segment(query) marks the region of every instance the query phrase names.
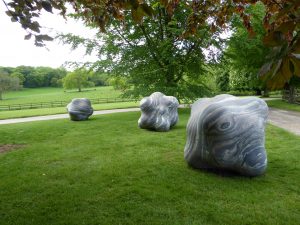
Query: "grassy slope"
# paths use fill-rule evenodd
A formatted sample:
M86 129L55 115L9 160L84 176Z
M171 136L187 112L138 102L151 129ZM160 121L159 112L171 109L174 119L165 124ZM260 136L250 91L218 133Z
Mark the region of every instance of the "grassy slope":
M111 87L96 87L82 92L78 92L74 90L65 92L60 88L46 88L24 89L20 91L10 92L5 94L5 100L0 101L0 105L20 104L29 103L42 102L61 101L69 101L74 98L83 98L83 97L92 99L93 98L115 98L120 96L121 92L115 90ZM57 107L55 108L27 109L23 110L0 111L0 119L18 118L25 117L56 114L66 113L66 107ZM93 105L94 110L113 109L118 108L122 108L137 107L139 104L139 102L119 102L121 103L94 104Z
M5 111L0 111L0 120L2 119L19 118L35 116L49 115L56 114L62 114L67 113L66 107L58 107L56 108L52 108L32 109L21 110ZM93 109L96 110L116 109L123 108L139 107L139 102L121 102L119 103L108 103L92 105Z
M71 91L69 90L65 92L62 88L38 88L24 89L19 91L9 92L4 94L4 100L0 101L0 105L20 104L29 103L43 102L60 101L68 101L74 98L79 98L77 97L86 98L114 98L120 96L121 92L115 90L110 85L105 87L99 87L89 88L80 92L73 90Z
M300 220L300 194L299 190L300 178L300 138L268 124L266 140L269 164L267 174L258 178L226 177L189 168L182 157L185 141L185 127L189 114L188 110L181 111L179 124L171 132L161 133L138 129L136 124L140 113L129 113L97 116L86 122L73 122L66 120L59 120L0 126L0 143L27 144L24 149L0 154L0 212L1 224L167 224L297 224Z
M277 108L279 109L295 111L300 112L300 105L296 104L291 104L280 99L276 100L270 100L266 101L269 107Z

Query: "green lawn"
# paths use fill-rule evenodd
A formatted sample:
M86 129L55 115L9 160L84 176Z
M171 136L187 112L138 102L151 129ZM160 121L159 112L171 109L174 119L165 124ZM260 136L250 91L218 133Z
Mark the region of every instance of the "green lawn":
M295 111L300 112L300 105L298 104L291 104L287 102L280 99L275 99L277 100L270 100L266 101L269 107L277 108L279 109Z
M43 102L60 101L69 101L74 98L115 98L120 96L121 92L113 89L113 87L109 86L103 87L96 87L84 89L81 93L75 90L71 90L65 91L61 88L33 88L23 89L19 91L15 91L4 93L4 100L0 100L0 105L20 104L31 103Z
M263 177L249 178L236 176L228 177L189 168L183 158L187 120L189 116L189 110L180 110L180 122L172 131L164 133L142 130L137 127L139 112L95 116L85 122L73 122L66 119L0 126L0 144L20 144L25 146L21 149L0 154L0 224L44 224L145 224L168 224L172 225L192 224L299 224L300 218L300 138L271 125L267 127L266 145L269 163L267 172Z
M29 103L45 102L58 101L70 101L74 98L87 98L91 99L100 98L116 98L120 96L121 92L113 89L113 87L107 86L105 87L100 87L90 88L81 92L73 90L64 92L63 88L40 88L24 89L20 91L9 92L5 94L4 100L0 101L0 105L22 104ZM66 107L56 107L54 108L28 109L7 111L0 111L0 120L3 119L16 118L36 116L56 114L66 113ZM123 108L138 107L140 102L120 102L118 103L113 103L93 104L92 107L96 110Z
M62 114L67 113L66 107L55 107L57 108L52 108L32 109L20 110L4 111L0 111L0 120L2 119L19 118L36 116L49 115L58 114ZM125 108L139 107L139 102L121 102L117 103L113 103L93 104L92 106L94 110L118 109Z

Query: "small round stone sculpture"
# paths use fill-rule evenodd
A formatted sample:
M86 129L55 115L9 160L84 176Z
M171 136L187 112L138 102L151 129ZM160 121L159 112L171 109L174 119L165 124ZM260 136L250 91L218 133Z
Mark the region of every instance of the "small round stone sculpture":
M93 108L91 107L91 103L89 99L83 98L75 98L77 99L73 99L67 106L67 110L70 116L70 119L74 121L78 121L87 120L93 113Z
M258 176L265 172L267 165L267 157L265 149L265 126L268 114L268 105L261 99L254 97L240 98L225 94L210 98L200 99L192 105L191 115L187 127L187 140L184 152L184 156L189 165L195 168L204 169L213 169L215 168L234 171L247 176Z
M177 110L179 105L178 101L175 97L171 96L166 96L160 92L155 92L148 97L143 98L140 103L141 115L140 119L138 120L138 124L140 128L158 131L167 131L177 123L178 119L178 114Z

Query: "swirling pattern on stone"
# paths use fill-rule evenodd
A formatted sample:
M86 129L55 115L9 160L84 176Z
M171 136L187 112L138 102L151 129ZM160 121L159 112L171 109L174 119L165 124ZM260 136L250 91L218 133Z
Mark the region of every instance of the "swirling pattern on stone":
M265 126L268 114L268 105L261 99L254 97L240 98L225 94L210 98L200 99L192 105L191 115L187 125L187 140L184 152L184 156L189 165L195 168L210 169L216 168L234 171L247 176L258 176L265 172L267 165L267 157L265 149Z
M171 96L166 96L159 92L155 92L148 97L143 98L140 103L141 115L138 121L139 128L154 130L159 131L167 131L178 122L178 112L177 110L179 105L178 101L175 97Z
M89 99L83 98L75 98L77 99L73 99L67 106L67 110L70 116L70 119L74 121L78 121L87 120L93 113L93 108L91 107L91 103Z

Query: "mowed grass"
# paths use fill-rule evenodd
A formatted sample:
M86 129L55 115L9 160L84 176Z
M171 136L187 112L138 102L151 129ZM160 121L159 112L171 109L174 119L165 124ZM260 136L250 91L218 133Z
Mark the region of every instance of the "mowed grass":
M36 116L50 115L57 114L62 114L67 113L66 107L58 107L54 108L50 108L32 109L20 110L4 111L0 111L0 119L22 118ZM100 110L115 109L128 108L137 107L139 106L139 102L120 102L118 103L113 103L93 104L92 106L94 110Z
M4 93L3 97L4 99L0 101L0 105L22 104L31 103L43 102L62 101L69 101L74 98L116 98L122 95L120 91L116 90L111 86L104 86L102 87L95 87L83 89L83 91L79 92L76 90L68 90L66 91L62 88L49 88L51 87L43 88L27 88L17 91L13 91Z
M286 110L295 111L300 112L300 105L298 104L292 104L282 100L283 99L278 99L274 100L269 100L265 102L268 104L269 108L270 107Z
M189 168L183 158L183 152L186 136L186 125L189 115L189 110L180 110L180 123L169 132L162 133L144 130L137 128L138 112L96 116L87 121L77 122L66 120L57 120L0 126L0 144L20 144L25 146L20 149L0 154L0 224L7 224L165 224L264 224L299 224L300 218L300 138L268 124L266 135L266 145L269 163L267 173L261 177L251 178L236 176L228 177Z
M0 105L24 104L29 103L47 102L60 101L70 101L74 98L87 98L91 99L102 98L110 98L108 99L120 98L121 92L117 90L110 86L106 86L104 87L97 87L85 89L81 92L74 90L69 90L65 92L62 88L39 88L23 89L23 90L5 93L4 100L0 101ZM14 110L8 111L0 111L0 119L20 118L24 117L39 116L57 114L67 113L66 106L64 107L45 108L33 109ZM112 109L125 108L138 107L140 102L123 102L111 103L93 104L92 106L94 110L101 110Z

